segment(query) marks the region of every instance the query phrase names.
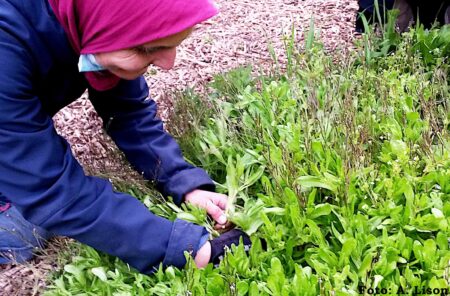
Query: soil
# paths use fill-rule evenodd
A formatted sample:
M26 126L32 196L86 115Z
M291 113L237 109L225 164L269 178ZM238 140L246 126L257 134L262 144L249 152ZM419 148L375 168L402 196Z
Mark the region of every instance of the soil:
M285 58L284 53L283 36L290 35L295 30L298 42L302 42L304 34L308 31L312 19L326 48L332 53L338 50L351 48L354 35L354 24L358 5L356 0L266 0L262 1L246 0L216 0L221 14L198 26L191 36L179 47L176 67L168 72L152 68L147 75L152 97L158 102L160 116L163 121L167 121L173 106L173 91L192 88L202 92L217 73L225 72L239 66L253 65L255 71L272 67L273 61L267 48L272 47L281 65ZM54 120L55 127L60 135L67 139L71 146L74 155L83 166L87 174L101 176L115 180L124 180L139 185L143 184L141 176L132 169L112 141L102 130L102 123L88 99L86 94L55 115ZM49 274L60 267L57 258L60 253L67 249L68 239L53 239L43 253L39 254L32 262L22 265L10 265L0 266L0 295L39 295L45 288L47 284L46 280Z

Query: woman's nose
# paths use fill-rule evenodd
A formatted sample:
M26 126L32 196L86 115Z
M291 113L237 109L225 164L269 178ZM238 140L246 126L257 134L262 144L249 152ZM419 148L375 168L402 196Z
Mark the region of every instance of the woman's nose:
M169 48L167 49L161 50L155 53L153 57L153 62L152 64L164 70L169 70L173 68L175 62L176 54L176 48Z

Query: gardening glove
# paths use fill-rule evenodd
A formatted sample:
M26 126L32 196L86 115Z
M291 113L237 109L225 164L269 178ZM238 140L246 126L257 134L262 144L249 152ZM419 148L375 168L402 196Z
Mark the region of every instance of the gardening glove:
M230 221L227 221L226 224L218 224L218 223L214 225L214 229L221 234L222 234L231 230L232 228L233 230L236 226L235 224Z
M225 253L227 249L231 249L231 245L235 245L238 246L240 241L241 236L243 238L243 242L246 253L250 250L251 245L251 241L247 234L240 230L233 229L210 241L211 247L211 257L209 263L213 263L214 267L218 267L220 263L223 259Z

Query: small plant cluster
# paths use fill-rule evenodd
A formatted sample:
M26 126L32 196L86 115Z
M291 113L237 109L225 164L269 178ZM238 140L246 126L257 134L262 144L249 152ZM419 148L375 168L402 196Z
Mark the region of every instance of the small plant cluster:
M416 291L445 291L450 285L450 136L450 100L448 53L448 27L426 31L413 29L396 40L395 49L376 54L386 40L369 37L352 53L335 61L311 37L303 50L288 44L289 65L286 72L252 78L250 68L239 69L216 77L206 103L190 92L180 99L178 116L191 117L190 124L177 129L175 118L171 122L188 160L207 170L217 182L218 190L229 195L227 214L230 220L251 235L253 246L247 256L242 245L232 248L218 268L197 269L189 257L187 266L181 270L172 267L162 268L153 276L140 275L118 260L79 245L78 256L73 258L55 278L48 295L358 295L378 290L396 294L399 290L410 296ZM170 203L157 202L147 196L140 196L153 212L171 219L178 217L204 225L213 231L205 212L192 207L179 208ZM436 41L434 36L441 36L437 47L424 50Z

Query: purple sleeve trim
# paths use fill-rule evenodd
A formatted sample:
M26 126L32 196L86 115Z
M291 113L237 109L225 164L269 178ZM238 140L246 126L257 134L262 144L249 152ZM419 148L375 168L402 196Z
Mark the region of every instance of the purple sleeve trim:
M0 204L0 212L4 212L8 210L11 206L11 204L9 203L5 203L7 204Z

